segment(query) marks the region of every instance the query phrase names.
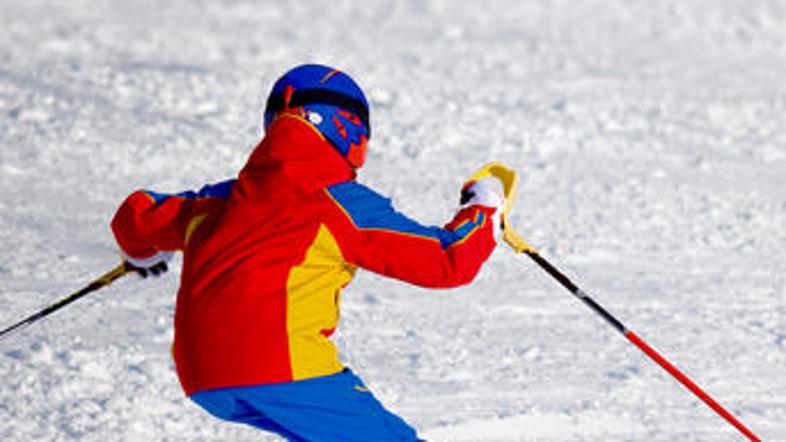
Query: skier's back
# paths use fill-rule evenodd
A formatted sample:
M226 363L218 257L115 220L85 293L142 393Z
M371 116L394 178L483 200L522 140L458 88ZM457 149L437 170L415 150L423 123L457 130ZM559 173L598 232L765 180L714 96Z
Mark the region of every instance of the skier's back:
M355 181L355 170L363 164L370 131L367 102L361 90L348 75L324 66L304 65L291 70L276 83L268 101L265 117L266 134L236 179L204 187L201 191L171 195L139 190L130 196L117 212L112 226L119 244L130 263L141 268L155 267L172 250L184 251L182 276L176 306L174 355L179 378L187 395L216 416L275 432L292 440L417 440L413 429L381 406L355 375L341 364L330 337L338 324L341 289L349 283L358 267L427 287L452 287L470 282L494 248L492 218L503 200L486 179L470 187L468 203L445 228L423 226L395 211L389 200Z

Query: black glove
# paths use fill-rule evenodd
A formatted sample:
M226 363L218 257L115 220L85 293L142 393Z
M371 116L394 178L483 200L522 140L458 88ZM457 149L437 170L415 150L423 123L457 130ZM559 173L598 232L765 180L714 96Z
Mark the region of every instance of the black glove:
M139 267L127 261L125 263L126 269L130 272L135 272L139 274L142 278L147 278L148 274L157 277L169 270L166 261L162 261L157 263L150 267Z

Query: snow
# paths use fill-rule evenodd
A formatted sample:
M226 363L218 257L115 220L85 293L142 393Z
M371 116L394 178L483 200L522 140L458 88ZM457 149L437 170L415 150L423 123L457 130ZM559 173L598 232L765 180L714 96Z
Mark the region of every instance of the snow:
M375 135L361 181L393 197L400 209L427 223L443 223L454 210L459 186L477 167L489 160L503 160L523 173L513 219L522 234L596 299L684 371L765 440L786 440L786 118L786 5L778 0L659 1L585 0L450 2L445 0L252 2L246 0L100 1L0 1L0 326L8 325L70 293L116 265L118 256L107 224L115 208L131 190L142 186L172 192L235 175L257 140L264 97L273 80L294 64L313 61L344 67L369 91ZM500 247L472 286L436 293L364 273L346 290L337 341L345 359L384 403L416 426L424 438L437 441L744 441L738 433L527 260ZM177 265L168 277L146 282L129 277L0 342L0 439L11 441L261 440L257 431L213 419L182 396L169 355Z

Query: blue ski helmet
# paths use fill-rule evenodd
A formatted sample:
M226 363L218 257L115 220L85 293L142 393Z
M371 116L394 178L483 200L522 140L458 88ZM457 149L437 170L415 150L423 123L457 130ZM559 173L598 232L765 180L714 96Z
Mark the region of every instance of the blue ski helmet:
M308 121L322 134L353 167L358 168L362 166L365 159L368 141L371 135L368 103L360 87L345 73L327 66L315 64L306 64L294 68L286 73L274 84L267 101L264 116L264 126L267 131L277 116L283 112L293 113L303 117Z

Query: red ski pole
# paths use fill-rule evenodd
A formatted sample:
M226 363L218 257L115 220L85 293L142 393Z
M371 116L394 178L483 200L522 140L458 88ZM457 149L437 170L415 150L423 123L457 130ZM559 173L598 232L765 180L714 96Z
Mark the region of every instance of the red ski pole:
M479 169L469 181L475 181L488 177L496 177L502 184L505 197L505 205L502 209L501 215L503 232L503 239L518 253L525 253L563 286L623 335L649 357L657 363L679 382L753 442L761 442L757 436L697 385L655 350L646 343L576 285L571 280L542 257L535 248L529 245L506 221L516 194L518 179L516 172L502 163L492 162Z
M504 240L518 253L524 253L586 305L602 317L608 323L618 331L623 334L626 338L694 394L719 415L736 428L749 439L754 442L761 442L760 438L756 435L696 384L647 343L630 330L587 294L577 286L565 275L553 266L522 238L509 225L504 225Z

